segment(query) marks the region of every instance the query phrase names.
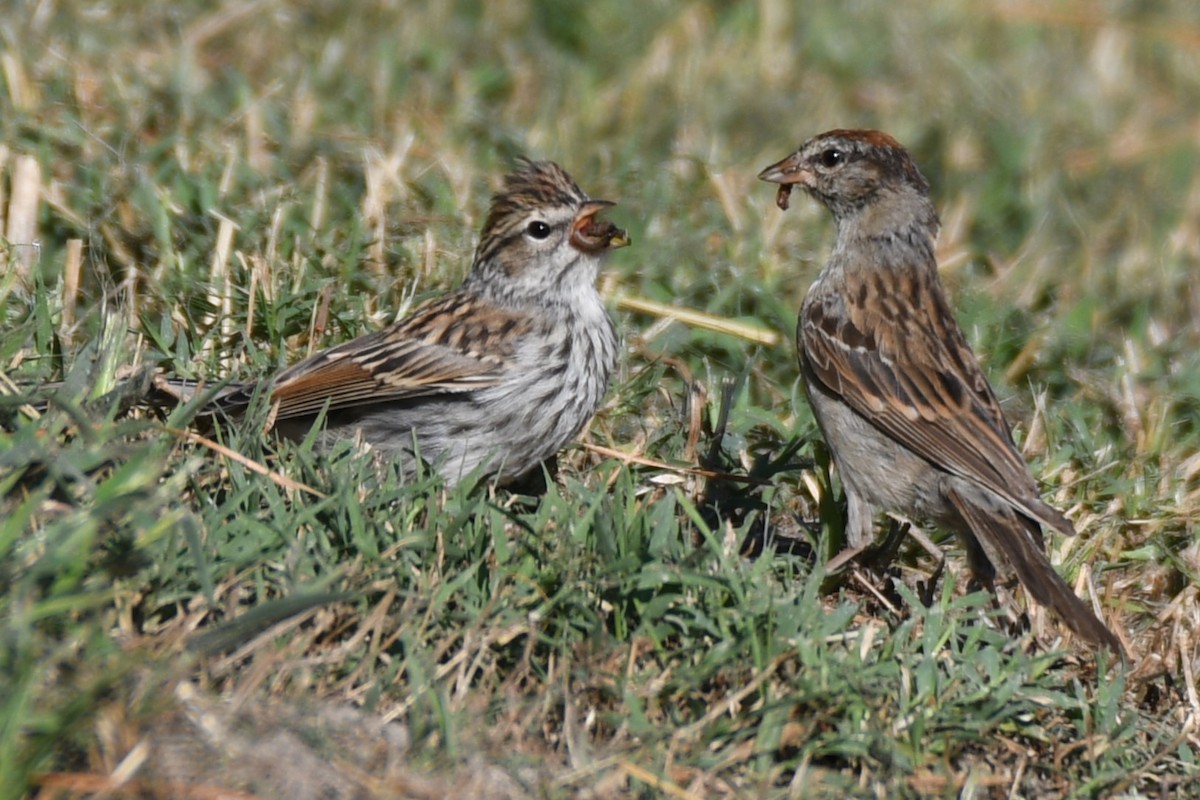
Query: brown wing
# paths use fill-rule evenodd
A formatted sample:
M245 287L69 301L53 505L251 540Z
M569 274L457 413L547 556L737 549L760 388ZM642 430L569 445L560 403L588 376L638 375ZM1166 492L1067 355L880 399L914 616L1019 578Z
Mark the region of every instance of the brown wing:
M820 292L805 302L797 333L809 373L891 437L943 469L990 489L1035 519L1070 535L1075 531L1065 516L1042 501L1025 462L1017 451L995 395L953 317L939 285L910 276L887 273L872 276L877 296L884 298L880 312L866 314L861 299L866 293ZM912 303L888 303L888 297L913 297ZM916 316L916 309L929 309L929 315Z
M276 419L316 414L327 406L330 410L442 393L461 393L496 385L515 346L515 339L529 327L529 319L507 310L499 309L470 294L459 292L430 301L390 328L367 335L319 353L283 371L272 383L272 398L277 404Z

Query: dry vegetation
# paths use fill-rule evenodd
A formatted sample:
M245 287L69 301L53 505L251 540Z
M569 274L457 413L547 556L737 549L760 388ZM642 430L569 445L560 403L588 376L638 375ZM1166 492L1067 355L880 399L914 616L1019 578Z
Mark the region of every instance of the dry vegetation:
M1198 796L1200 424L1200 9L1193 2L1017 4L825 3L744 3L393 2L45 3L0 18L0 797L897 797ZM833 234L824 212L798 198L785 218L755 173L812 134L836 126L884 127L909 146L933 183L944 223L939 255L966 329L987 365L1047 494L1084 534L1050 542L1054 562L1104 614L1135 656L1128 671L1097 662L1017 592L998 603L968 590L952 540L945 572L924 548L905 547L888 576L825 576L818 565L838 543L838 490L799 390L790 339L796 307ZM413 302L462 278L494 181L521 153L560 161L591 194L620 201L611 216L633 234L604 280L627 345L616 382L585 443L562 454L558 481L536 499L488 489L446 492L431 479L406 485L357 454L264 442L251 426L206 441L186 431L190 408L163 418L125 408L143 368L189 376L256 375L392 320ZM65 382L46 410L30 406L29 385Z

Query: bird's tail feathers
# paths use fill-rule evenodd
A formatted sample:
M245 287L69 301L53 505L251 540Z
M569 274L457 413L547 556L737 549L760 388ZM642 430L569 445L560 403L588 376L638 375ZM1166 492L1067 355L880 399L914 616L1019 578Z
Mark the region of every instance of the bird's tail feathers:
M1038 522L1018 512L1005 503L988 501L964 493L960 488L951 484L944 487L948 499L974 534L985 544L987 551L1009 563L1020 581L1037 602L1053 610L1073 632L1090 642L1105 646L1126 660L1124 648L1112 632L1071 589L1053 567L1041 546L1042 537Z

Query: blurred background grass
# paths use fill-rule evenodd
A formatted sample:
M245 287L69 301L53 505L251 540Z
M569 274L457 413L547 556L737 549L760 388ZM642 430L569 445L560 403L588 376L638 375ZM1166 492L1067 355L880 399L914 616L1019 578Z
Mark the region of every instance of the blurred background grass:
M359 752L379 796L453 794L908 795L1166 791L1195 772L1198 447L1200 400L1200 9L1193 3L785 3L363 2L34 3L0 19L1 363L15 381L66 379L72 392L40 420L9 401L0 442L0 584L4 609L0 783L18 793L31 781L80 794L123 764L150 793L172 780L281 792L265 763L309 753ZM1090 586L1140 661L1128 684L1013 650L1005 637L977 625L979 598L947 591L927 608L914 596L890 609L848 585L827 596L798 556L737 557L745 536L806 535L828 478L820 468L779 472L768 489L719 490L679 471L619 464L578 447L563 456L564 483L534 505L485 491L441 497L427 485L404 486L350 455L320 456L286 445L276 460L250 430L224 443L275 470L276 481L94 400L131 366L150 365L188 376L262 375L310 351L378 327L464 276L492 186L518 155L559 160L634 238L602 281L629 346L590 441L666 464L763 470L797 436L806 460L815 431L798 389L791 336L796 308L833 238L825 212L798 198L785 216L755 173L812 135L833 127L882 127L906 144L930 179L944 225L938 254L961 317L1052 500L1072 514L1084 536L1051 544L1055 560L1082 590ZM632 310L634 301L686 308L780 337L776 345ZM346 701L404 725L404 746L342 740L367 723L335 717ZM304 726L265 699L312 706L307 744L252 756L270 732ZM368 790L344 774L303 773L330 792ZM229 774L198 776L183 765L221 756ZM220 735L195 722L204 703L227 723ZM219 645L184 652L189 636L216 630ZM239 699L232 709L203 698L220 689ZM1055 625L1034 612L1034 631L1053 638ZM730 421L716 439L725 390Z

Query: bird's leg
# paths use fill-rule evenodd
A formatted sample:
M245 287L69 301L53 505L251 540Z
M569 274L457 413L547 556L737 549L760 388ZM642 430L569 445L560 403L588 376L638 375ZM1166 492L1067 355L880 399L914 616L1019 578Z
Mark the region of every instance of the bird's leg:
M889 518L890 524L887 532L882 540L849 545L826 563L826 570L831 572L841 568L851 561L857 562L861 566L874 572L883 572L893 562L901 544L910 531L910 524Z
M873 571L880 571L888 566L894 558L900 543L909 529L908 523L900 524L893 520L886 536L877 544L874 534L874 510L858 493L847 491L846 546L825 564L826 572L835 572L851 562L855 562Z
M890 565L895 558L901 544L909 533L911 528L910 523L906 521L902 523L893 518L889 517L889 529L882 540L870 548L866 557L870 559L870 566L880 570L884 569Z

